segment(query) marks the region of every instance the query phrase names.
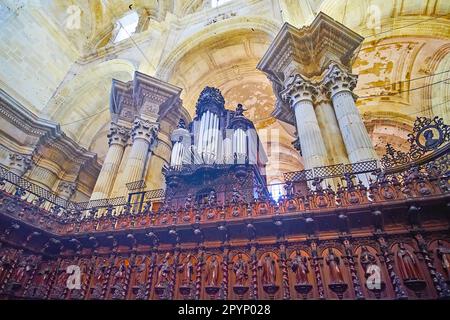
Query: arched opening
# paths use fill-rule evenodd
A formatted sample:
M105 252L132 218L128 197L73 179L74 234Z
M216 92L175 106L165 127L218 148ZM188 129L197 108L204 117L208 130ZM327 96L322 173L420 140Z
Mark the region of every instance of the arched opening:
M194 116L196 102L199 94L205 86L212 86L220 89L226 101L225 108L234 110L238 103L243 103L245 110L244 115L253 121L264 144L264 148L270 159L277 161L281 158L289 158L289 168L285 171L293 171L301 169L300 157L290 144L294 139L294 128L279 122L271 116L275 103L275 98L271 84L264 74L255 67L264 54L272 40L273 35L265 30L241 27L235 30L229 30L225 32L210 32L210 36L200 43L186 45L188 49L178 47L173 56L178 58L175 63L169 62L165 66L164 62L157 73L171 83L183 88L182 94L183 104L189 113ZM279 161L276 166L269 163L267 174L268 179L281 176L279 168ZM167 61L172 61L171 55L168 55ZM293 152L285 152L290 148ZM278 170L271 170L274 166Z

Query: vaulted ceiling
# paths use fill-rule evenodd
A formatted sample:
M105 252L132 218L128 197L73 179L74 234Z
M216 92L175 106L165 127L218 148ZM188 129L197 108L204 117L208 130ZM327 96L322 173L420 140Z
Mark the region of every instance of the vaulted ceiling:
M301 168L301 160L290 144L293 139L293 128L277 121L270 116L275 100L270 83L255 67L282 24L288 22L297 27L308 25L318 12L322 11L364 36L365 41L352 68L360 75L355 93L359 95L358 105L377 149L381 153L386 141L392 142L399 147L404 147L403 135L409 130L415 116L439 114L449 120L449 44L450 33L449 22L450 2L438 0L371 0L365 1L333 0L231 0L217 8L211 8L209 1L191 0L129 0L91 0L87 1L65 0L4 0L0 5L0 87L40 116L60 122L65 132L77 142L102 156L107 148L105 134L110 119L108 110L110 83L113 78L128 81L137 69L181 87L184 106L192 115L197 97L204 85L212 85L221 89L227 102L227 108L234 108L237 103L243 103L247 109L246 115L252 119L260 130L276 128L280 133L283 158L280 171ZM129 39L116 43L112 41L118 27L116 22L131 11L137 12L140 18L136 33Z

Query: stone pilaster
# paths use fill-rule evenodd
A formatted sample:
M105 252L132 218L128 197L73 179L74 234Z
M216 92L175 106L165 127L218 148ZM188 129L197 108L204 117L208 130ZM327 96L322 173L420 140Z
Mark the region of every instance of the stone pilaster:
M138 118L136 118L134 122L131 130L132 144L130 152L128 156L127 163L124 174L127 183L142 180L144 176L144 170L146 167L149 152L155 145L159 128L158 124Z
M12 172L20 176L24 175L31 167L32 163L31 157L16 153L10 153L9 156L9 167Z
M294 109L297 130L305 166L305 169L327 165L327 157L325 145L321 133L318 121L314 110L313 101L313 97L317 92L316 88L308 81L305 80L298 74L286 85L286 89L281 93L284 100L289 102L290 106Z
M111 123L110 129L108 134L109 144L109 148L92 194L91 196L91 200L95 200L99 199L108 198L109 196L121 162L125 147L129 137L129 130L126 128L113 123Z
M331 164L349 163L347 155L346 149L335 113L332 106L332 102L327 95L328 90L323 86L319 86L315 100L315 110L320 129L322 134L329 159Z
M357 76L349 73L336 64L331 64L324 78L323 83L328 89L333 105L336 116L345 145L347 151L348 159L353 163L364 161L373 160L377 158L366 128L362 120L358 109L355 104L354 95L352 91L356 85L357 80Z

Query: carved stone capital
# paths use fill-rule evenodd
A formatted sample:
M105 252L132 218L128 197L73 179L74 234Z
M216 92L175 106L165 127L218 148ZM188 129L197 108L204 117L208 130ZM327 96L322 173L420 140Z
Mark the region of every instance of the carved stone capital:
M74 182L61 181L58 186L57 188L58 194L62 197L66 199L69 199L74 193L76 189L76 183Z
M328 90L330 97L332 97L337 93L343 91L347 91L351 92L356 87L357 81L357 75L352 74L343 69L342 67L337 64L333 63L329 67L328 71L326 73L322 82L323 86L325 86Z
M304 100L308 100L312 102L314 97L317 93L317 89L315 85L314 85L309 81L303 78L298 74L296 74L293 79L287 82L285 86L286 87L281 93L283 100L288 102L293 108L297 102Z
M130 130L113 122L112 122L107 136L109 145L115 144L119 144L123 146L125 146L129 138L129 134Z
M133 140L133 143L137 139L143 139L149 142L150 146L153 145L156 140L159 128L159 124L151 122L138 118L136 118L133 123L133 125L131 131L131 136Z
M327 103L331 103L329 91L327 87L325 85L321 84L317 86L317 92L315 96L315 101L314 99L315 104Z
M11 170L12 171L20 176L24 174L31 168L32 162L31 157L16 153L11 152L9 155L9 166Z

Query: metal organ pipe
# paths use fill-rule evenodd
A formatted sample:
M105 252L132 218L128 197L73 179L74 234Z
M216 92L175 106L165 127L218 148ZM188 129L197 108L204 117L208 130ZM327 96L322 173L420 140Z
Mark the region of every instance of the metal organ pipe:
M214 114L214 123L213 138L212 142L213 146L213 155L214 159L217 159L218 151L218 142L219 124L219 120L218 116Z
M184 147L182 143L178 141L178 142L175 143L173 147L171 161L171 166L178 166L182 164L182 159L184 152Z
M200 118L199 123L200 121L199 130L196 143L197 145L198 151L201 152L202 144L203 135L204 127L204 120L205 122L204 113Z
M203 151L204 153L208 153L208 141L210 126L211 115L209 111L209 109L206 113L205 127L203 139L204 139L204 144Z
M238 128L234 130L233 134L232 153L237 155L238 160L246 157L247 155L247 132L245 131L241 128Z
M223 141L223 150L224 160L226 164L228 164L232 161L229 161L233 158L232 155L233 152L232 147L234 138L234 134L233 133L233 137L225 137L225 139Z
M211 155L213 147L212 141L213 139L214 127L213 129L214 123L214 115L211 111L210 114L210 119L208 135L208 151L209 159L211 159Z
M178 157L178 164L180 167L183 163L184 150L184 146L181 142L177 143L179 144Z

